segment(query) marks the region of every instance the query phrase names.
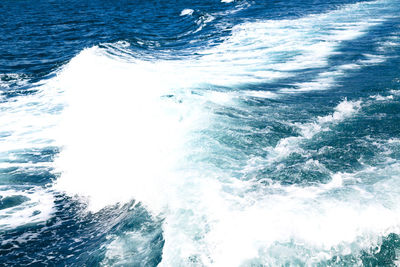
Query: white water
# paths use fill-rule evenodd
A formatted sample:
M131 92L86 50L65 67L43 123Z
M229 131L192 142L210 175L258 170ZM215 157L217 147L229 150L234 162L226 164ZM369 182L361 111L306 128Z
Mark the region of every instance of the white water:
M192 9L183 9L180 14L180 16L182 16L189 15L189 16L193 14L194 10Z
M20 186L16 189L11 189L6 186L0 186L0 194L2 197L3 202L5 198L22 197L26 199L26 201L19 205L0 210L0 227L7 230L16 228L23 225L41 223L45 222L53 213L53 202L54 200L52 194L46 190L39 187L32 187Z
M369 28L382 22L382 18L371 18L371 12L384 13L391 9L380 1L347 6L327 14L311 16L296 20L249 22L235 27L231 36L219 46L203 51L201 58L172 61L143 61L124 54L111 56L103 49L96 47L84 50L59 71L55 77L36 86L42 90L36 95L18 98L15 102L3 103L1 107L9 115L1 118L5 130L13 133L2 145L1 152L21 148L57 145L63 149L53 164L60 175L53 189L89 198L89 209L96 211L108 205L133 199L140 201L153 213L165 217L163 227L165 242L161 266L186 266L191 265L232 266L256 264L277 265L287 262L295 264L296 257L307 264L313 264L336 255L355 254L380 242L379 237L390 232L399 232L400 219L398 189L398 168L396 164L374 170L386 178L366 189L356 181L368 174L368 169L361 171L358 179L354 174L332 173L331 183L308 187L272 185L265 187L254 181L242 181L232 177L229 170L213 167L205 161L192 160L193 155L205 158L213 143L202 141L205 132L215 120L214 111L217 106L235 106L241 97L277 98L295 91L327 89L350 65L337 67L343 72L323 72L314 80L294 85L295 88L277 93L241 90L239 86L251 83L262 83L297 75L292 71L326 67L330 56L335 55L343 42L363 36ZM297 148L300 142L356 114L362 106L362 102L342 100L331 114L300 126L301 136L281 140L276 147L268 148L271 160L277 160ZM118 246L124 245L116 240L110 244L108 258L119 253ZM368 62L357 62L356 66L383 62L378 57L370 56ZM231 86L236 89L228 92L221 89L215 89L214 85ZM388 197L375 199L378 195ZM314 30L318 24L320 31Z

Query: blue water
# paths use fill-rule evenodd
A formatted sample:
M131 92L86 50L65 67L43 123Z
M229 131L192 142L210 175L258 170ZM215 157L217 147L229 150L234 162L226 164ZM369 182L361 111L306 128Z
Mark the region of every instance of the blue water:
M400 3L396 0L359 1L249 1L185 1L47 1L3 0L0 4L0 264L6 266L395 266L400 264Z

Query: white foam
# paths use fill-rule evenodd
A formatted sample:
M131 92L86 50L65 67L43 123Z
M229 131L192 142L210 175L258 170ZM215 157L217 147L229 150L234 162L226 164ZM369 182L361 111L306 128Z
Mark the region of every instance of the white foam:
M194 10L192 9L183 9L180 14L180 16L184 16L189 15L189 16L193 14Z
M370 27L380 22L368 20L368 13L374 4L363 3L321 16L313 16L293 21L270 21L246 23L234 27L232 35L219 46L203 51L199 57L179 61L143 61L132 58L110 58L103 50L96 47L81 52L58 75L55 86L65 91L65 101L68 105L63 115L63 123L56 139L65 146L54 164L61 173L55 187L60 190L89 197L91 210L97 210L111 203L127 201L132 198L142 202L150 211L164 215L163 233L165 241L161 266L183 266L192 265L235 266L255 259L263 264L282 264L273 248L279 243L294 254L299 251L289 245L294 242L306 252L306 264L311 264L334 255L371 246L380 234L385 234L399 223L397 208L387 208L381 203L364 203L365 199L341 191L346 181L340 174L332 175L332 182L325 185L304 188L276 186L267 188L274 193L266 193L261 187L250 182L242 181L229 177L229 173L198 161L192 162L188 156L195 151L200 155L207 154L208 147L199 147L199 140L213 119L212 104L227 105L242 94L255 97L275 97L274 93L244 90L234 94L214 90L192 95L188 89L210 85L237 86L242 84L265 82L294 75L291 71L326 66L328 58L336 53L342 41L360 37ZM274 149L272 158L276 159L300 149L299 143L355 114L360 108L361 102L344 100L328 116L316 118L314 122L299 124L300 136L283 139ZM339 69L321 76L315 81L325 86L334 82L334 78L341 74ZM119 242L113 242L109 249L109 257L121 257L125 250L118 250ZM345 25L335 24L338 18L351 21ZM356 10L357 14L347 18L348 13ZM315 25L321 25L320 33L315 31ZM342 196L353 199L346 201Z
M391 41L385 41L387 42L383 42L382 45L384 47L395 47L400 45L399 43Z
M205 191L195 213L186 213L182 210L178 221L167 219L165 233L166 241L162 266L192 264L195 257L197 263L215 266L237 266L248 261L255 261L267 265L279 265L296 260L295 254L301 253L307 257L296 258L307 265L317 264L320 260L327 260L337 255L354 254L379 244L379 237L394 232L398 233L400 224L399 207L394 204L397 190L394 186L390 192L377 183L369 193L359 186L343 186L347 175L338 173L333 175L331 182L325 185L308 187L288 186L276 186L269 189L270 194L261 190L253 193L229 195L220 187L215 188L213 182ZM252 185L240 182L231 190L240 190L234 193L244 192L246 187ZM390 168L391 174L386 178L397 184L396 167ZM381 199L377 200L372 197L380 194L391 195L390 199ZM195 225L207 228L205 232L197 230ZM207 214L208 221L204 222L203 214ZM388 170L374 170L386 174ZM277 255L281 244L282 254ZM361 172L357 176L361 177L365 173ZM271 189L276 192L271 195ZM182 220L188 221L182 225Z
M388 140L389 145L390 144L395 143L400 143L400 139L398 138L392 138Z
M378 94L376 95L371 96L369 97L375 99L379 101L392 100L394 99L394 96L393 95L383 96L382 96Z
M261 98L274 99L278 97L279 96L275 93L268 91L251 91L247 90L249 91L243 91L239 94L243 95L242 94L247 96Z
M1 132L0 153L3 155L1 159L0 168L4 169L11 168L16 168L12 173L25 172L47 171L52 165L50 162L43 162L35 163L31 161L24 161L20 162L15 155L21 153L30 153L39 154L41 149L58 145L52 132L57 124L62 103L60 101L59 95L56 88L44 86L47 81L43 81L32 85L30 90L37 90L36 94L17 96L0 103L0 109L3 115L0 118L0 122L2 126ZM10 229L29 224L43 223L53 215L53 195L50 191L39 186L28 187L15 185L11 189L3 185L0 189L0 195L3 197L22 197L28 199L21 204L1 210L0 211L0 224L3 229ZM16 80L17 86L23 86L28 83L22 76L16 75L12 78Z
M47 190L40 187L10 189L5 186L0 186L0 193L3 198L10 197L22 197L26 198L26 201L16 206L6 208L0 210L0 227L5 230L8 229L13 229L25 225L43 223L52 216L54 209L53 210L54 201L53 194Z
M185 72L191 72L190 77L196 77L195 73L201 73L202 80L198 83L206 81L211 84L225 86L234 86L240 84L271 82L278 79L296 76L296 71L307 69L324 68L328 66L328 60L331 56L341 54L338 49L343 42L359 38L365 34L369 28L381 24L388 16L391 6L384 1L378 1L345 6L342 8L325 14L313 15L294 20L269 20L253 22L247 22L234 26L231 35L221 44L199 52L200 56L197 60L186 65ZM313 80L293 85L294 89L282 89L281 93L292 93L297 91L324 90L329 88L335 83L335 79L344 75L346 69L357 68L369 64L378 64L379 55L367 55L368 60L351 64L344 64L331 70L322 72ZM371 9L383 15L378 20L370 16ZM318 25L317 30L314 25Z
M351 63L349 64L345 64L340 66L339 69L347 70L356 69L360 68L361 66L359 64Z
M331 72L327 72L320 74L318 78L312 81L308 82L299 83L293 84L294 88L285 88L280 90L280 92L293 92L291 93L298 92L312 91L321 90L325 90L329 89L333 84L334 86L335 78L333 77L323 77L325 76L332 75L332 74L336 76L338 74L334 74Z
M338 49L342 42L355 39L364 35L370 27L377 25L383 21L368 18L370 6L366 4L349 6L340 10L321 15L313 15L295 20L275 20L246 23L235 26L231 37L218 47L205 52L205 59L221 62L237 62L238 66L254 66L252 72L257 69L276 72L275 76L279 78L295 76L294 71L316 68L322 68L327 66L329 57L339 54ZM344 75L344 70L351 68L358 68L363 64L371 64L379 62L370 60L358 64L338 66L336 69L321 73L316 79L299 84L294 84L294 89L282 89L284 93L300 91L321 90L330 88L334 83L336 78ZM258 77L259 81L268 81L268 75ZM237 74L241 72L230 66L228 67ZM348 12L354 12L353 16L348 16ZM318 25L317 31L314 26ZM337 22L340 18L341 22Z
M397 232L400 220L397 192L396 168L385 170L387 179L369 191L365 188L346 186L352 176L344 174L332 174L332 181L325 185L305 187L273 185L264 186L252 181L244 181L231 177L230 170L222 170L197 158L209 157L211 142L202 143L213 120L215 105L234 105L234 99L241 96L273 98L275 93L240 90L240 84L263 83L295 75L294 71L327 66L329 57L336 54L342 42L360 37L371 27L382 22L368 18L371 11L384 13L393 7L382 5L385 1L361 3L322 15L314 15L294 20L247 22L233 28L232 35L219 45L199 52L200 56L179 60L139 60L126 52L124 43L102 49L95 47L85 50L75 57L51 79L38 86L41 90L38 94L21 98L0 105L8 116L1 117L1 123L12 135L2 144L1 151L30 147L43 147L48 144L61 146L61 152L53 165L60 176L53 188L71 195L86 196L90 202L89 210L97 211L105 206L134 199L142 202L151 212L164 216L163 233L165 241L161 266L185 266L192 265L235 266L252 262L267 265L282 265L289 256L304 252L302 261L309 265L338 254L358 251L379 242L378 237L392 231ZM344 100L328 115L303 124L298 124L299 136L282 139L271 151L269 160L276 160L300 149L301 142L356 114L361 106L361 102ZM310 83L303 85L304 90L330 86L341 72L337 69L321 75ZM118 242L112 242L107 257L115 259L127 252L118 248ZM231 86L238 89L235 93L214 90L215 86ZM388 199L370 200L377 195L385 195ZM51 198L44 194L43 200L52 203ZM315 161L306 163L312 166L320 164ZM56 108L64 107L62 114ZM113 56L108 53L112 48Z
M386 61L387 57L380 55L364 54L365 59L356 61L357 63L344 64L337 66L331 70L319 73L315 79L309 82L295 83L292 88L285 88L280 90L280 92L285 93L289 92L292 93L296 93L308 91L326 90L330 88L335 85L336 78L345 76L347 70L359 69L364 66L374 65L382 63Z
M370 64L378 64L384 62L386 59L386 57L381 55L365 54L364 55L366 59L362 60L360 60L360 63L363 64L367 65Z
M326 116L322 117L319 117L318 120L319 123L335 122L339 122L346 118L347 118L355 113L360 109L361 105L361 101L347 101L347 99L343 100L337 107L336 105L335 112L331 115Z
M316 118L315 122L306 123L302 124L298 123L294 125L300 129L300 136L293 136L281 139L278 143L270 152L270 154L267 160L268 162L280 160L285 157L294 152L304 153L299 145L305 140L310 139L319 133L325 131L329 131L331 126L344 120L352 116L358 112L361 107L361 101L348 101L346 99L341 102L335 107L335 111L331 114L324 116Z
M398 95L400 95L400 90L393 90L393 89L389 91L390 93L397 96Z
M27 84L28 80L26 75L15 73L9 73L5 74L3 73L1 74L0 75L0 89L9 89L11 85L19 86L23 86Z
M59 96L56 88L38 83L33 85L33 89L38 90L35 94L16 97L6 102L0 103L0 109L5 115L0 117L0 122L2 126L2 132L6 134L0 144L0 152L5 152L22 149L36 148L36 149L55 145L54 135L52 134L52 130L57 123L59 118L58 115L62 107Z
M150 199L154 202L159 197L157 187L161 190L163 185L162 180L168 173L171 158L175 160L174 147L182 137L179 130L186 121L180 121L185 115L183 110L179 113L173 113L179 108L179 104L167 99L162 101L161 96L172 93L165 90L169 80L164 79L161 71L155 80L152 63L133 64L115 60L99 53L96 47L85 51L71 61L58 77L59 85L66 90L65 96L69 104L63 114L63 122L59 129L57 138L65 145L55 163L62 175L57 182L56 188L91 197L91 208L97 210L112 202L126 201L134 197L143 201Z
M126 265L132 266L143 265L147 262L142 255L146 255L151 254L152 250L154 250L154 243L152 242L154 239L154 233L145 233L145 231L132 231L130 232L126 232L122 235L111 235L107 236L107 239L112 241L106 245L106 251L105 256L100 265L103 266ZM133 254L136 257L132 257Z

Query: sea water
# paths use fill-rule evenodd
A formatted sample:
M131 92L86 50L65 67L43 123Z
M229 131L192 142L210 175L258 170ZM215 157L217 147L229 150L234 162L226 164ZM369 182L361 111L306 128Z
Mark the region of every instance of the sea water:
M400 263L400 3L396 0L357 1L353 0L318 1L199 0L185 1L96 1L4 0L0 7L0 265L9 266L365 266L394 266Z

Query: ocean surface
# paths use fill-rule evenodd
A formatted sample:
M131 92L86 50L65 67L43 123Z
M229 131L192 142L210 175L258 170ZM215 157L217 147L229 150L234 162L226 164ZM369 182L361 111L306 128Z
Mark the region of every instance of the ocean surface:
M400 266L400 0L357 1L353 0L183 0L176 1L106 0L1 0L0 5L0 266L215 266L219 267L250 266Z

